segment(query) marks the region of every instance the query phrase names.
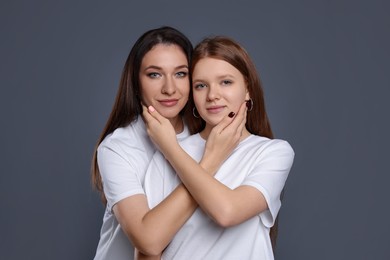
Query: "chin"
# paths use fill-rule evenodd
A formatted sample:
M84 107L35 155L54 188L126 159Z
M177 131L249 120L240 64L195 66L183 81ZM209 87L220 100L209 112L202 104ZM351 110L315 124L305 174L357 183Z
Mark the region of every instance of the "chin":
M206 120L206 124L210 126L210 127L214 127L215 126L219 124L217 123L219 123L223 120Z
M155 109L160 113L160 114L166 118L172 118L177 117L184 107L180 106L169 107L159 106Z
M160 114L164 117L168 119L170 119L174 118L181 115L179 115L179 114L181 110L176 110L178 111L161 111Z

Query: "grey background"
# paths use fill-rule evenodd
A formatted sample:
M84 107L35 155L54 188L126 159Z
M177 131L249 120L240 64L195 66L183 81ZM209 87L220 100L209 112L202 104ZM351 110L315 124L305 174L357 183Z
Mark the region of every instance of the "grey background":
M233 37L243 44L255 61L265 87L267 106L274 132L278 138L288 140L295 149L296 159L287 184L281 219L277 259L390 259L389 234L390 213L387 188L389 181L389 109L390 29L389 1L245 1L113 1L24 1L1 1L0 6L0 82L1 86L0 103L1 138L0 143L0 259L92 259L98 241L103 212L97 193L91 188L89 172L93 147L106 121L114 100L122 68L131 46L139 35L146 30L163 25L174 26L186 33L194 43L211 34L223 34Z

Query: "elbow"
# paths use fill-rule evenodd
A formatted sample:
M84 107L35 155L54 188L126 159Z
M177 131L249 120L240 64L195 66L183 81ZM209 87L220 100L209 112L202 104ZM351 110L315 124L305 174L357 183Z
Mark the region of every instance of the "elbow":
M135 246L139 252L146 256L156 256L161 255L162 252L164 248L162 248L160 244L151 242L147 242L145 243L139 243L135 244Z
M136 247L139 252L143 255L149 257L156 257L160 255L161 255L162 251L159 251L152 248L144 248Z
M160 255L165 248L166 247L157 236L148 236L144 234L138 237L132 236L127 232L127 236L128 236L135 248L141 253L146 256L156 256Z
M220 227L225 228L231 227L235 225L235 222L230 219L226 217L222 217L222 218L215 219L215 221Z
M213 214L212 218L216 223L218 225L221 227L226 228L233 226L237 224L235 221L234 215L234 211L232 207L228 206L227 206L222 209L220 209L214 214Z

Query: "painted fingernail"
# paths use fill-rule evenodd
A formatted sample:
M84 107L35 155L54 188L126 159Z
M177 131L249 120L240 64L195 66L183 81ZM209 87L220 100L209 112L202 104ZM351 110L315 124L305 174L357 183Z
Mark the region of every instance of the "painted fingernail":
M149 106L148 108L149 112L154 112L155 110L153 106Z
M227 115L231 118L233 118L235 114L234 112L231 112Z

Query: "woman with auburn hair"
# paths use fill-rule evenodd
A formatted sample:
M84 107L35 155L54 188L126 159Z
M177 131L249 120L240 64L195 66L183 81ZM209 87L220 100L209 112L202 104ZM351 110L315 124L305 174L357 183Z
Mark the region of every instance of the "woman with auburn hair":
M197 205L183 185L178 185L167 198L150 210L144 190L144 181L146 170L157 148L149 138L141 114L143 104L154 107L165 118L172 128L174 138L180 140L190 135L188 127L182 116L185 110L190 90L189 66L193 48L191 42L179 31L171 27L162 27L145 32L136 42L131 50L124 67L117 96L110 116L96 147L92 164L92 180L97 190L101 192L103 202L106 207L95 259L125 259L144 258L153 259L165 248L179 229L196 209ZM234 118L226 117L215 130L222 134L214 135L213 141L205 152L205 158L192 169L215 171L238 143L238 139L230 138L230 132L238 128L246 116L242 113Z
M273 230L281 204L280 198L294 159L294 151L286 141L274 139L266 111L262 86L254 65L246 51L237 43L229 38L219 36L202 40L194 50L191 69L193 94L189 101L188 105L193 107L192 116L187 115L198 134L193 135L178 143L171 125L151 106L144 108L144 116L150 137L160 148L161 153L156 153L146 174L145 187L150 207L153 207L166 197L178 185L184 185L200 207L182 227L162 254L163 259L274 259L273 246L276 238ZM198 172L194 174L191 170L202 157L206 142L211 135L212 129L222 121L232 111L241 111L245 105L248 109L245 127L238 133L240 142L231 154L215 173L215 177L207 172Z

